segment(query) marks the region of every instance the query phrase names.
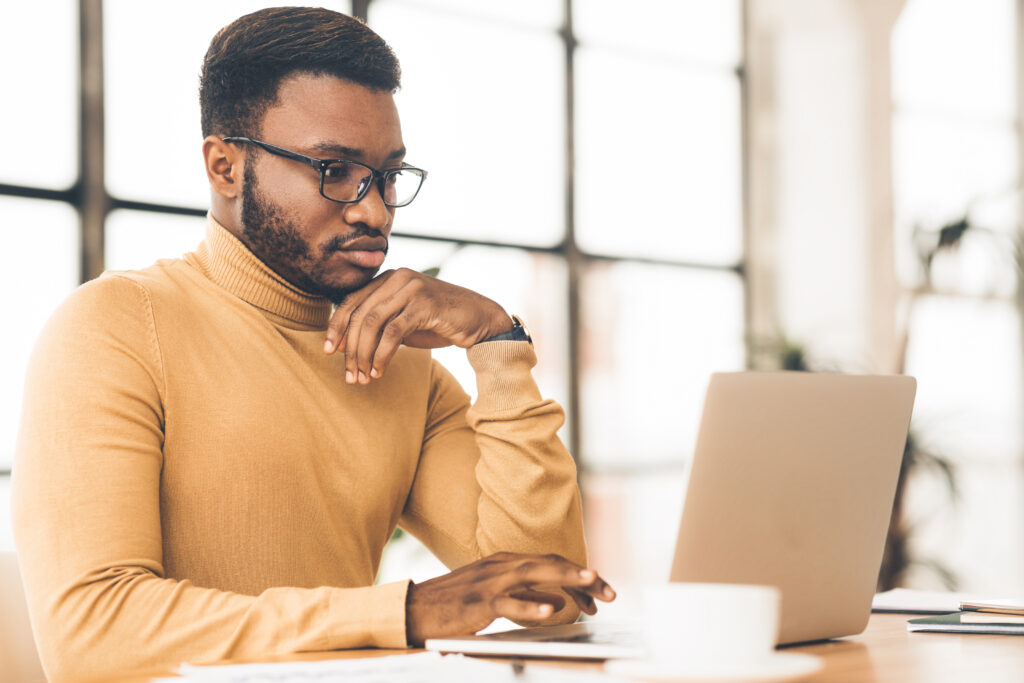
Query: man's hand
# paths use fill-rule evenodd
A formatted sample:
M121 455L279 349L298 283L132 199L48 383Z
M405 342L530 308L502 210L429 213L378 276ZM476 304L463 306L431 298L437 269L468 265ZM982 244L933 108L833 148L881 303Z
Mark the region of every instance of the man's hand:
M512 328L512 318L495 302L475 292L428 276L409 269L402 268L381 273L361 289L350 294L338 307L332 316L326 333L325 352L332 353L341 347L346 355L346 382L366 384L372 379L382 376L400 344L421 348L435 348L452 345L466 348Z
M594 572L557 555L528 555L508 553L498 553L447 574L409 587L406 610L407 639L410 645L421 646L427 638L471 634L484 628L499 616L518 621L541 621L564 607L565 601L561 595L543 591L539 587L558 587L570 595L584 613L596 614L595 598L608 602L614 600L616 592Z

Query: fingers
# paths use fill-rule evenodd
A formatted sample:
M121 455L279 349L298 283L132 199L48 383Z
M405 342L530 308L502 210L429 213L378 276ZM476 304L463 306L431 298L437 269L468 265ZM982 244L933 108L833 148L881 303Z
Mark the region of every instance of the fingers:
M342 349L345 354L345 378L348 383L368 384L372 380L382 376L400 345L410 343L426 348L448 345L447 341L428 329L427 321L434 321L431 312L436 308L434 304L436 297L428 290L430 286L453 286L431 280L429 286L420 274L405 268L381 274L362 289L350 294L334 312L328 325L324 349L327 354Z
M584 568L556 555L546 556L521 556L512 570L502 574L501 579L507 586L507 590L514 590L518 588L528 588L537 584L556 585L565 588L578 588L582 593L607 602L615 599L615 591L593 570Z
M581 611L591 616L597 613L597 608L593 597L584 592L574 588L567 587L563 589L574 601Z
M565 607L567 601L560 593L552 592L556 587L566 592L584 613L592 615L597 612L595 600L612 601L616 594L595 571L580 566L558 555L532 555L497 553L420 584L410 584L406 604L407 637L410 643L422 643L423 638L477 632L499 616L519 622L544 621Z
M411 278L403 271L389 271L380 275L365 287L349 295L335 311L328 326L325 352L330 353L338 349L344 349L346 379L348 383L369 383L370 379L381 376L404 337L416 328L416 317L405 308L416 293L418 280ZM382 338L385 343L384 353L374 362Z
M527 621L548 618L556 611L551 603L539 603L521 600L506 594L500 594L491 599L491 609L496 616L516 621Z
M590 595L605 602L610 602L614 600L617 594L608 583L595 572L595 581L587 587L585 592Z
M369 377L376 379L383 376L398 348L417 327L415 316L406 309L399 314L390 319L383 328L377 341L375 349L370 346L360 353L360 358L368 359L369 371ZM364 333L360 335L362 345L364 338L369 344L371 335Z
M325 352L329 354L335 352L344 338L352 315L359 306L376 291L390 280L393 271L384 271L362 288L349 294L335 310L328 323L324 347Z
M566 603L565 598L558 594L533 590L524 590L510 594L511 597L520 600L551 605L556 612L564 608Z
M391 285L382 286L353 313L344 339L345 351L346 382L366 384L372 379L381 376L388 363L406 335L416 327L415 313L406 307L409 297L405 290L415 288L410 284L399 284L397 289ZM375 357L383 341L385 354L376 362Z

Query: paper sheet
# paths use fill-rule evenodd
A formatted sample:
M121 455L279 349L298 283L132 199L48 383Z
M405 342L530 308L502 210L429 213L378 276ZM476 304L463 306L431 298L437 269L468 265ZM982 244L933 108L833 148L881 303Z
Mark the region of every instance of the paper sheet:
M442 655L434 651L414 654L352 659L211 666L182 665L177 671L183 678L160 679L157 683L323 683L329 681L350 681L358 683L433 683L437 682L466 683L485 681L504 683L555 683L561 681L572 683L611 683L625 680L596 671L575 671L570 669L550 667L532 663L518 670L509 664L483 660L457 655Z
M950 592L914 590L910 589L899 588L876 594L872 603L872 610L878 612L941 614L960 611L960 601L978 597L971 594Z

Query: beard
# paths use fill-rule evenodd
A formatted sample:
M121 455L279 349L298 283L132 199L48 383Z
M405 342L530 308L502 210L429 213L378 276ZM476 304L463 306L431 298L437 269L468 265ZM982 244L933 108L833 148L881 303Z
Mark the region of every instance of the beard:
M372 277L374 273L352 267L354 274L358 273L357 282L345 285L334 283L332 276L337 274L337 266L331 267L328 260L334 252L343 250L344 245L361 236L381 237L381 232L362 224L356 224L350 234L334 236L316 248L305 239L282 208L271 201L260 191L253 163L245 164L242 192L242 241L261 261L293 286L309 294L329 299L337 305L350 293L363 287Z

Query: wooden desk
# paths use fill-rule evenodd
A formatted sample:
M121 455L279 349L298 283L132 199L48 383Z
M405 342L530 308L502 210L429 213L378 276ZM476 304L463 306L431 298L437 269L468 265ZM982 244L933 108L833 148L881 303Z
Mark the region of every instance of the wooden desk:
M817 683L904 683L944 681L1011 681L1018 683L1024 680L1024 637L966 634L907 633L906 622L911 615L873 614L865 632L857 636L810 645L786 648L790 652L803 652L821 657L825 660L825 667L820 673L805 680ZM418 650L364 650L305 654L274 658L265 661L291 661L378 656L414 652ZM534 660L542 665L595 670L601 669L601 663L546 660ZM145 681L150 676L166 676L168 672L149 672L118 680L127 681Z
M969 634L908 633L905 622L914 615L873 614L866 630L860 635L813 645L790 648L789 651L810 653L825 658L825 669L808 681L835 682L871 681L876 682L959 681L1024 681L1024 637Z

